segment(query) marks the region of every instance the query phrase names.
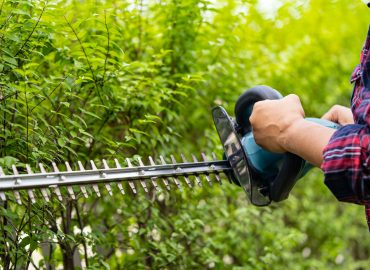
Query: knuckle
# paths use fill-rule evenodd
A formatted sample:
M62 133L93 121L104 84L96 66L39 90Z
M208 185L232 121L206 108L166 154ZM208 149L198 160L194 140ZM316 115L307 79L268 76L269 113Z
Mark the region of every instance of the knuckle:
M286 96L286 97L295 102L300 102L300 99L298 95L294 94L290 94Z
M336 111L340 110L341 106L336 104L337 105L332 106L331 110Z

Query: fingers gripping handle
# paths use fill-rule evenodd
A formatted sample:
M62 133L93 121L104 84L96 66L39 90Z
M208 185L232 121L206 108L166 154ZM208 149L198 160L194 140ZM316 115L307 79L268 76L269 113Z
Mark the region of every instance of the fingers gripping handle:
M312 166L298 156L292 153L278 154L272 153L265 150L255 143L249 118L252 112L254 104L259 101L270 99L281 99L283 96L277 91L267 86L256 86L243 93L237 100L235 108L235 115L238 126L238 131L243 137L242 141L245 152L251 166L259 173L258 178L267 179L270 199L277 202L286 199L297 180L305 174ZM327 127L336 129L340 127L339 125L326 120L314 118L306 118L306 120L314 122ZM278 168L273 177L271 177L272 168Z

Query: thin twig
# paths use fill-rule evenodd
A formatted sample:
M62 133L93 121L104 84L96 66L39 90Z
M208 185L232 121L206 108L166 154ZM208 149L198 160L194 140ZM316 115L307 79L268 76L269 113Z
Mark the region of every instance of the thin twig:
M107 33L107 39L108 37L107 44L107 51L105 57L104 67L104 71L102 81L102 86L104 85L105 81L106 74L107 70L107 64L110 51L110 34L109 29L107 23L106 12L106 10L104 14L105 16L105 25Z
M31 213L31 201L29 197L28 201L28 205L27 209L28 215L28 221L29 229L28 227L29 233L29 235L32 240L32 238L34 229L36 235L38 234L38 230L34 228L33 228L32 224ZM31 250L31 245L29 250L26 263L26 268L24 269L28 269L30 262L32 259L32 254L34 250Z
M14 240L15 246L15 257L14 264L15 268L17 266L18 258L19 239L20 233L23 229L22 230L23 226L23 224L26 214L26 210L23 215L20 223L19 228L20 229L16 230L16 236ZM27 224L26 222L25 224Z
M45 96L49 96L48 97L52 95L61 85L68 77L68 74L50 93L51 94L46 95L44 92ZM44 101L48 98L44 98L36 104L30 111L31 112L37 107Z
M27 95L27 84L26 82L25 89L25 94L26 112L26 150L27 164L29 161L29 107Z
M38 18L38 19L32 30L20 48L14 56L15 57L21 52L25 45L26 45L33 34L40 21L43 14L45 10L48 3L48 1L46 1L44 6L39 17Z
M105 105L100 93L100 91L96 83L96 78L90 62L85 49L80 38L79 38L77 33L73 27L64 15L64 18L70 28L74 34L82 50L86 60L91 74L94 82L94 85L101 103L104 105Z
M83 234L83 226L78 207L77 202L74 204L75 208L77 217L77 219L79 226L80 230L80 234L82 238L82 242L84 250L84 254L85 266L87 269L89 266L89 264L87 252L87 247L85 239L85 236Z

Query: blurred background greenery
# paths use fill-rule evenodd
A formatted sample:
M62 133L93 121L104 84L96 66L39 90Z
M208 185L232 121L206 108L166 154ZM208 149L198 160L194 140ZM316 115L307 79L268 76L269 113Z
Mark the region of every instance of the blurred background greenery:
M213 106L222 105L232 114L236 99L246 88L259 84L270 85L285 94L295 93L300 96L307 116L319 117L334 104L348 105L351 95L350 74L357 63L368 27L369 10L359 1L334 0L228 1L181 0L109 0L49 0L2 0L0 9L0 164L8 174L13 163L21 167L29 162L37 172L37 162L81 161L118 158L124 165L124 158L136 155L143 157L185 153L216 152L221 158L222 150L209 113ZM22 194L24 205L18 206L12 201L0 205L0 266L4 269L44 268L129 269L367 269L369 264L370 241L362 206L339 203L324 185L321 171L316 169L298 183L287 201L261 209L250 205L241 189L224 181L224 186L175 192L132 196L122 196L117 190L112 198L107 193L101 198L84 199L80 193L77 202L67 199L47 204L40 198L32 206L26 193Z

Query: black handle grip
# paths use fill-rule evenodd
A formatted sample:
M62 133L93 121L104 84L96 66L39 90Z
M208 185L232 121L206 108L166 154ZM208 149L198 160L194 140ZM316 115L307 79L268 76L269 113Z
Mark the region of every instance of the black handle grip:
M241 135L245 135L247 133L251 131L251 125L249 119L253 109L253 107L256 102L268 99L281 99L283 96L276 90L268 86L260 85L251 88L244 92L238 99L236 103L234 111L235 111L235 115L236 121L240 128Z

